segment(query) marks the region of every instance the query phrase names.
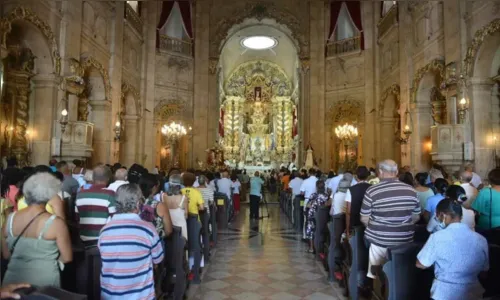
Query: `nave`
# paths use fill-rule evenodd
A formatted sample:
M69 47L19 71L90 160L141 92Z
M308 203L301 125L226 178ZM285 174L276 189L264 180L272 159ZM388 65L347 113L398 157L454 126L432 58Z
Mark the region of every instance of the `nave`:
M202 284L198 286L190 286L187 299L201 299L205 300L226 299L250 300L267 299L287 300L310 299L320 300L325 299L344 299L337 284L330 284L327 280L327 275L321 268L320 264L315 261L313 254L307 253L307 244L301 241L302 236L295 231L285 215L276 204L269 204L268 208L270 217L250 222L249 217L249 206L244 204L240 213L226 231L219 231L218 243L212 254L211 262L205 269L202 275ZM261 207L261 213L267 214L265 207Z

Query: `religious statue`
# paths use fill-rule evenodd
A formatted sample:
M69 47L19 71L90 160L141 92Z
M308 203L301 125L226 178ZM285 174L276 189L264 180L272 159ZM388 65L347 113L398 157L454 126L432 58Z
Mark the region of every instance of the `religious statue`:
M91 86L86 86L83 92L80 96L78 100L78 112L77 117L78 121L88 121L89 111L89 98L92 88Z
M434 87L431 89L430 96L431 103L432 109L432 116L434 123L434 125L444 124L446 120L446 99L440 92L438 88Z
M84 75L84 70L79 61L73 58L70 58L69 61L71 75L64 77L61 85L61 89L71 94L78 95L82 94L85 90L85 82L83 77Z
M309 144L307 147L306 152L306 156L304 168L308 169L314 167L315 163L314 164L313 150L312 146Z

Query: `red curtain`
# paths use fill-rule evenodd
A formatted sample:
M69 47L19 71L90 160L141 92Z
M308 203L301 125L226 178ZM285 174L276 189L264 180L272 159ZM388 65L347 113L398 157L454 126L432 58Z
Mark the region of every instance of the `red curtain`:
M224 109L221 108L220 111L219 128L219 136L223 138L224 138Z
M159 48L160 44L160 35L159 31L165 24L166 23L174 5L175 1L163 1L162 5L162 9L159 22L157 26L156 39L156 47Z
M334 32L337 22L340 11L343 1L334 1L330 3L330 29L328 39L332 39L331 38Z
M355 25L360 33L360 41L361 49L364 49L364 35L362 25L361 12L361 8L360 1L346 1L345 3L349 13Z
M190 1L178 1L180 12L183 20L184 26L185 29L188 35L191 39L193 38L192 27L191 9L191 5Z

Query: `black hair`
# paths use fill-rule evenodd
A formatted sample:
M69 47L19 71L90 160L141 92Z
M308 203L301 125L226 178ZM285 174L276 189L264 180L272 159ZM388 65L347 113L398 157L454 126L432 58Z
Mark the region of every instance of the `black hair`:
M49 172L49 173L54 175L54 177L55 177L62 182L63 180L64 182L64 175L59 171L55 171L57 172Z
M462 206L458 201L454 201L454 200L447 197L439 202L436 208L436 215L438 215L442 213L448 215L449 215L453 218L460 217L461 219L462 215Z
M316 174L317 171L313 168L310 168L308 173L310 176Z
M45 165L38 165L35 167L34 168L33 172L38 173L46 172L48 173L52 172L52 169L49 167Z
M370 172L366 166L358 166L356 170L356 177L360 180L365 180L370 176Z
M319 194L324 194L326 192L325 183L323 180L318 180L316 183L316 187L318 195Z
M412 174L409 172L405 172L399 175L399 181L400 181L413 187L414 181Z
M149 173L142 175L139 179L139 186L141 190L144 197L145 198L149 198L150 196L154 196L152 195L153 189L154 187L159 185L159 182L158 177L154 174Z
M447 181L443 178L437 178L434 183L435 189L436 187L437 192L444 195L445 194L447 189L449 185Z
M488 173L488 178L489 182L493 185L500 185L500 168L496 168L492 170Z
M446 197L451 199L455 201L463 202L467 200L466 193L463 187L458 185L452 185L450 186L449 186L446 192Z
M335 173L333 171L329 171L328 176L327 176L329 179L335 177Z
M424 172L423 172L415 174L415 178L416 182L418 182L419 185L424 186L426 185L426 181L428 177L428 173Z
M7 163L7 167L14 167L18 165L18 162L16 157L12 156L13 157L10 157L6 159Z
M232 181L236 181L238 179L236 174L232 174L230 178L231 180Z

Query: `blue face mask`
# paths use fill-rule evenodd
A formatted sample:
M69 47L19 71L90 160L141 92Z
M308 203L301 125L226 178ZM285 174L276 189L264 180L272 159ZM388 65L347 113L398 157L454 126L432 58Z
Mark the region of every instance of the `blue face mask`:
M445 229L446 227L446 225L444 221L443 221L439 223L439 227L442 229Z

